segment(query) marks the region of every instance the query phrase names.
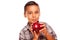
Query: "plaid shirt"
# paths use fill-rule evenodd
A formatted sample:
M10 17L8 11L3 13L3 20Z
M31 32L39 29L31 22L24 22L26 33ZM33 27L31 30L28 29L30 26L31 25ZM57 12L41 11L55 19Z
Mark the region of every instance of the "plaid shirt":
M27 24L21 31L19 34L19 40L32 40L33 38L33 36L29 29L29 24ZM47 30L55 39L56 40L57 40L56 34L55 33L51 27L46 23L45 22ZM43 35L45 34L41 33L38 39L39 40L47 40L47 38Z

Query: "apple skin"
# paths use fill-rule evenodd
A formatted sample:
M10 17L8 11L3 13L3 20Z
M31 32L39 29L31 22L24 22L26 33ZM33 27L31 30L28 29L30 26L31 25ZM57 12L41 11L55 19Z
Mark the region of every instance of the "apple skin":
M32 27L34 32L35 30L38 34L39 30L40 30L44 28L45 27L41 27L41 25L44 25L39 23L40 22L36 22L34 23L33 23Z

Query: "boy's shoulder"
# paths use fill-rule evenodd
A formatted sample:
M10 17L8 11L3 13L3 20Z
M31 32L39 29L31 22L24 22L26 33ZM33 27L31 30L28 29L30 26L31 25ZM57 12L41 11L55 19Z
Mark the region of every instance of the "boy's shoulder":
M23 32L27 31L28 27L28 25L24 26L24 28L19 32Z

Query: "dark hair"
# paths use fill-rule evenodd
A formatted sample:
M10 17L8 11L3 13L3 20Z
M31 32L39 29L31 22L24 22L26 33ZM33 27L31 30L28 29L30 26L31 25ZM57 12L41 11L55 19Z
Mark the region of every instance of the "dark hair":
M30 1L26 3L24 7L24 11L26 11L26 7L29 6L34 5L39 6L36 2L32 1Z

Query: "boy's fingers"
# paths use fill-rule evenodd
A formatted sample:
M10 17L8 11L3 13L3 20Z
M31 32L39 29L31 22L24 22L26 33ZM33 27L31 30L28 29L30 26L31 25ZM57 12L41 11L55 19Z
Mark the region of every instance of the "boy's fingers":
M39 26L41 27L45 27L45 24L41 25Z
M39 29L39 33L40 35L40 31Z
M32 31L33 31L32 27L31 30Z
M33 29L31 29L32 34L34 34Z
M35 34L36 34L35 30L34 33Z
M32 26L30 26L30 30L33 35L34 35L33 31Z
M40 34L40 29L39 32Z
M44 28L39 31L41 32L45 30L47 29L45 28Z
M39 35L35 32L37 31L34 31L34 35Z

